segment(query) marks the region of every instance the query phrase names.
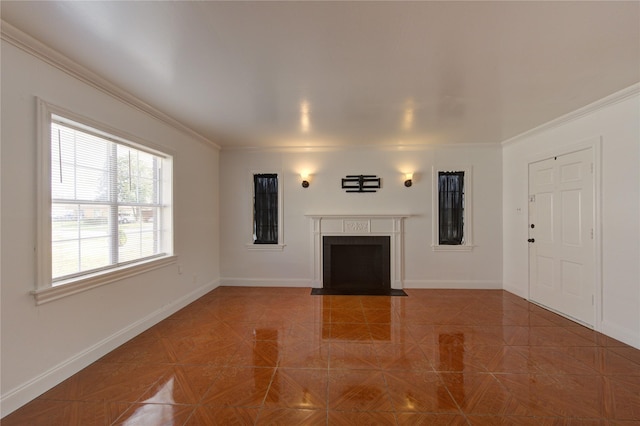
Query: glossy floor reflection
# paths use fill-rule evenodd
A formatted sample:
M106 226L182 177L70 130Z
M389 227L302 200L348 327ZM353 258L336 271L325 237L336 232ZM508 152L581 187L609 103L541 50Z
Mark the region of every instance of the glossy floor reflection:
M363 296L310 296L309 289L221 287L161 322L2 420L2 425L253 425L304 425L533 424L618 424L640 422L640 351L578 325L504 291L434 290L407 290L409 297Z

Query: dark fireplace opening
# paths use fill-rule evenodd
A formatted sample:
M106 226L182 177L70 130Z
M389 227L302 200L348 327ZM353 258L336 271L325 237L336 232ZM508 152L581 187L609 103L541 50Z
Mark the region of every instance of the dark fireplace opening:
M374 290L387 291L391 288L390 281L390 237L386 236L323 236L323 288L328 289L351 290Z

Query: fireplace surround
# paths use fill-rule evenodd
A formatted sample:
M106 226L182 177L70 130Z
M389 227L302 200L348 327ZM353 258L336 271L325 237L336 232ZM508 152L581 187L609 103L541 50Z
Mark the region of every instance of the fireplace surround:
M390 245L388 236L323 236L323 288L327 289L346 290L381 291L390 290Z
M405 214L374 214L366 215L344 214L308 214L311 221L311 260L312 288L322 288L324 279L323 262L323 237L328 236L381 236L388 237L389 247L389 284L392 289L404 289L403 281L404 259L403 255L404 239L404 219L410 216Z

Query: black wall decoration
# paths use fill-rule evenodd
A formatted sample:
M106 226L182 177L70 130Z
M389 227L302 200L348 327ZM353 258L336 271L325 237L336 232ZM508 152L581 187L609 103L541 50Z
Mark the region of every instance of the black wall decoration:
M347 175L346 178L342 178L342 188L347 189L346 193L353 192L363 193L368 192L374 192L381 187L380 185L381 179L373 175Z

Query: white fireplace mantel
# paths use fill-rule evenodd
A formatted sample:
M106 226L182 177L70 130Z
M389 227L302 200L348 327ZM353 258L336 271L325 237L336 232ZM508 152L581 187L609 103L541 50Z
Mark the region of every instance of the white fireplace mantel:
M352 236L356 235L363 236L369 235L374 236L390 236L390 269L391 289L402 289L404 264L403 250L404 244L404 219L412 216L407 214L306 214L311 220L311 244L312 286L320 289L323 285L322 271L323 241L323 236Z

